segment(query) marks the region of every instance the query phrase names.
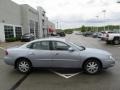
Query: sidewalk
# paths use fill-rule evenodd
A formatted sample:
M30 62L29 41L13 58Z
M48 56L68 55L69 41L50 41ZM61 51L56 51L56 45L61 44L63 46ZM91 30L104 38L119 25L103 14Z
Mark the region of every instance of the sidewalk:
M26 42L22 42L19 41L15 42L0 42L0 47L5 48L13 47L14 46L18 46L24 44Z

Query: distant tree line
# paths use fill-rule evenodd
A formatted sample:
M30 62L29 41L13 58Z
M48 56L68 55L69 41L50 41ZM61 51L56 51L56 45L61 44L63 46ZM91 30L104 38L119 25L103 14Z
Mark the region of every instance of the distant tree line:
M57 34L58 33L61 32L65 32L67 34L72 34L75 29L66 29L64 30L60 29L56 29Z
M63 31L67 34L72 34L75 29L66 29Z
M64 32L70 34L74 31L88 32L100 32L105 30L108 31L112 31L119 30L120 28L120 26L118 25L112 25L102 26L96 27L98 26L83 26L85 25L81 26L80 28L66 29L65 28Z

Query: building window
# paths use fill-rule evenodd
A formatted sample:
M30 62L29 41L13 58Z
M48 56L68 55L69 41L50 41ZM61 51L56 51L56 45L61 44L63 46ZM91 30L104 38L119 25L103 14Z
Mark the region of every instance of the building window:
M13 26L4 26L5 38L6 39L14 38L14 35Z
M34 34L34 21L30 20L30 33Z
M36 38L39 38L39 34L38 27L38 22L35 22L35 28Z
M20 38L22 35L22 28L20 27L15 27L16 38Z
M45 24L45 20L43 18L42 23L43 27Z
M42 14L43 18L45 15L45 11L43 11Z
M43 27L43 37L47 36L45 34L45 29Z

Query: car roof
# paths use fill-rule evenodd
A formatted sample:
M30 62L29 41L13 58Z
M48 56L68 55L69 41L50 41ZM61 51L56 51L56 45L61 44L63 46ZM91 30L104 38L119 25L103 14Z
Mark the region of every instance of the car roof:
M47 38L43 38L34 40L25 44L18 48L23 48L30 44L31 43L42 41L57 41L66 42L65 38L56 38L51 37Z
M61 41L65 42L66 41L65 38L61 38L49 37L50 38L45 38L37 39L31 42L42 41Z

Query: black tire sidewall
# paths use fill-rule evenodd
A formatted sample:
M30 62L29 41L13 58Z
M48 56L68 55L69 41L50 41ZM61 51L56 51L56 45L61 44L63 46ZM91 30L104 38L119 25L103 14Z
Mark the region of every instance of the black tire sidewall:
M117 45L120 44L120 42L119 39L115 39L113 41L114 46L115 45ZM116 40L119 42L118 44L115 43Z

